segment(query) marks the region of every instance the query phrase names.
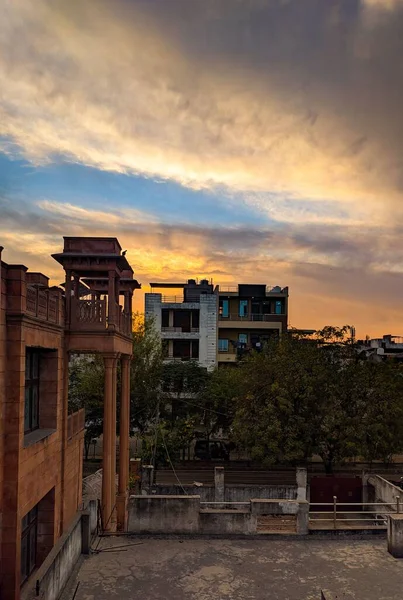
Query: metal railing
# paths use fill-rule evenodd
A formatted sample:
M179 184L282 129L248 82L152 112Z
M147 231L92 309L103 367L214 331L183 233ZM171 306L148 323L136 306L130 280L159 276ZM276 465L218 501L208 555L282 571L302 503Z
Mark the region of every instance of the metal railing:
M225 321L225 320L232 321L249 321L268 322L272 322L276 320L276 317L285 316L285 311L280 313L260 314L253 313L249 313L245 315L240 315L236 313L231 313L226 316L222 315L219 315L219 319Z
M184 296L182 295L163 295L162 298L162 302L165 303L183 303L184 301Z
M186 328L180 327L161 327L161 332L164 333L199 333L199 328L191 327L193 328L184 327Z
M332 503L310 503L309 523L315 525L310 529L386 529L388 514L393 513L400 514L400 497L396 496L395 503L379 502L374 502L370 501L363 503L338 502L337 497L334 495ZM318 510L311 510L317 505ZM352 510L351 507L357 507L357 510ZM317 516L318 515L328 515L327 517ZM323 511L324 506L329 508ZM346 507L344 511L342 507Z

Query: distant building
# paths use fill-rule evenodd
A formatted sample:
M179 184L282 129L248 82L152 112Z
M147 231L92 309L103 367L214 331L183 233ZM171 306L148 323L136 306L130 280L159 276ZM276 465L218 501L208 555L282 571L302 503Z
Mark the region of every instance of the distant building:
M235 362L250 350L260 350L271 337L287 331L288 323L288 288L253 284L241 284L231 287L214 286L207 280L203 280L198 283L193 278L186 283L150 283L152 292L145 295L145 310L146 318L154 318L158 330L164 343L167 360L196 360L210 371L218 365ZM180 294L173 296L155 292L156 288L166 291L180 290Z
M238 358L250 350L261 350L266 342L274 335L278 335L287 331L288 323L288 287L272 286L249 284L240 284L232 287L217 286L214 291L218 297L218 364L235 363Z
M145 312L146 318L153 318L158 331L160 331L165 353L166 360L194 360L209 370L213 370L217 364L217 318L218 308L217 297L214 293L213 285L207 280L203 280L198 283L191 278L187 283L151 283L151 293L145 294ZM168 295L172 290L181 292L175 295ZM162 289L165 293L155 293L157 289Z
M387 334L381 338L377 338L364 340L359 340L357 343L357 348L361 355L372 361L379 362L386 360L393 360L403 362L403 337L399 336L394 336Z

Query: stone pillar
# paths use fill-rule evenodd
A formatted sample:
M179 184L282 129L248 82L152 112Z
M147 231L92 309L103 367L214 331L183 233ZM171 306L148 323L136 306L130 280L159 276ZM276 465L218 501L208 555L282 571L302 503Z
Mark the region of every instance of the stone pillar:
M120 424L120 440L119 449L120 453L119 460L119 481L117 505L117 518L119 531L125 531L127 524L127 504L129 476L129 441L130 419L130 356L126 355L122 357L121 366L121 380L122 384L121 389Z
M112 475L111 469L112 463L111 458L113 450L112 429L113 393L113 368L115 360L114 356L104 356L105 375L104 396L104 412L103 435L103 460L102 483L102 499L101 503L102 511L102 524L105 531L111 531L112 497L112 483L111 485Z
M74 288L73 286L74 292L74 296L76 300L79 300L80 296L79 285L79 276L75 274L74 277Z
M297 501L307 501L307 469L303 467L297 467L296 472L297 494Z
M70 325L71 321L71 293L72 289L71 282L71 270L66 269L65 293L65 298L66 314L65 319L67 324Z
M151 494L151 490L153 482L153 475L154 467L151 465L143 465L141 471L141 493L147 495Z
M305 501L301 501L298 503L297 522L296 526L297 534L303 535L307 535L309 532L309 502Z
M215 502L219 502L224 503L225 499L225 492L224 471L224 467L215 467L214 475L215 497Z
M403 558L403 514L389 514L388 517L387 538L388 552L396 558Z
M116 274L114 270L110 270L108 274L108 328L114 329L116 325L116 313L115 306L116 302L115 295L116 294L115 289L116 284L115 280Z
M112 375L112 407L111 430L111 443L112 447L111 460L111 496L112 516L111 521L113 530L116 531L116 461L116 446L117 448L116 439L117 415L117 369L118 357L116 357L113 362Z
M169 320L168 325L171 329L174 325L174 312L173 310L169 310L168 316Z

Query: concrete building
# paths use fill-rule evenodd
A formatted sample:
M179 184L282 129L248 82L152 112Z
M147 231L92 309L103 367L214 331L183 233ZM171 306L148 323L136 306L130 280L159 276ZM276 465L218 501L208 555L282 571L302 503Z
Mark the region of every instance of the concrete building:
M288 323L288 287L282 288L278 286L273 287L264 285L246 284L239 284L238 286L228 287L216 286L215 293L218 298L218 364L235 363L238 357L250 349L260 349L271 336L280 334L287 331Z
M357 341L358 351L369 360L380 362L386 360L393 360L401 362L403 361L403 337L399 336L394 336L387 334L381 338L377 338Z
M213 370L217 364L217 345L218 301L212 285L208 280L202 280L199 284L194 280L190 280L186 283L151 283L151 293L145 294L145 317L154 319L157 330L161 332L161 337L164 345L166 360L195 360L202 366L209 370ZM154 292L158 289L165 291L179 291L178 295L169 295Z
M133 290L139 286L116 238L70 238L64 238L64 251L52 256L64 267L66 275L65 288L49 287L49 279L41 273L31 273L24 265L10 265L0 260L1 301L0 306L0 596L2 600L17 600L35 579L35 572L69 528L81 506L84 410L68 415L68 364L71 353L102 353L105 365L104 439L102 499L102 517L104 530L124 529L127 522L129 443L129 368L132 351L131 307ZM121 359L122 391L121 401L119 490L116 497L116 390L117 364ZM82 297L83 278L88 278L86 297ZM124 306L119 305L119 295L124 296Z

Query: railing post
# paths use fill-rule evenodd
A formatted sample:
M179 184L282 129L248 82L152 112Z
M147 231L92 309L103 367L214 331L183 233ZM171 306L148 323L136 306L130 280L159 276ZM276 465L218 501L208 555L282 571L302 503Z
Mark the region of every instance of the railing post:
M396 510L397 514L400 514L400 496L396 496Z
M336 531L337 525L337 497L335 496L333 496L333 522L334 528Z

